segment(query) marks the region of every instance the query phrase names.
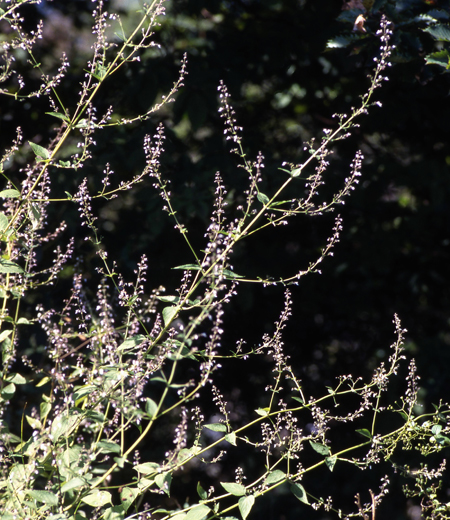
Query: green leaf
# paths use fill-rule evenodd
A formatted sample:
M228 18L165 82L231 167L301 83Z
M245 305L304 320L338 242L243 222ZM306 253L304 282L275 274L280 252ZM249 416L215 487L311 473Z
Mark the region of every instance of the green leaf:
M226 434L224 438L226 441L235 446L237 445L236 440L236 436L235 432L231 432L231 433Z
M97 443L97 447L100 448L103 453L120 453L120 446L117 444L113 442L105 441L101 441Z
M211 424L205 424L203 427L213 431L220 432L227 432L227 426L221 423L213 423Z
M297 499L306 504L310 504L309 503L306 492L303 486L299 483L292 483L290 487L291 491Z
M266 205L268 204L270 200L268 196L258 191L257 198L262 204Z
M205 489L201 486L200 482L198 482L197 487L197 492L201 500L206 500L208 497L208 495Z
M0 273L13 273L20 274L24 273L24 270L17 264L11 261L2 259L0 257Z
M201 520L207 516L211 510L209 507L203 504L199 504L201 505L196 506L187 513L184 520Z
M111 494L109 492L95 489L90 493L86 496L81 499L81 501L93 507L100 507L110 503L112 504L111 498Z
M337 456L335 454L334 456L326 457L325 462L329 470L332 472L334 468L335 464L337 460Z
M442 425L433 425L433 427L431 429L432 434L434 435L438 435L442 429Z
M47 504L51 506L55 506L58 505L58 496L53 493L47 491L39 490L29 490L28 495L37 501L41 503Z
M279 470L275 470L271 472L268 475L265 480L265 484L268 485L274 484L283 480L286 478L286 474L283 471Z
M27 415L25 416L28 423L33 429L40 430L42 427L42 423L38 420Z
M29 208L28 212L28 216L30 220L32 227L33 230L36 230L39 226L41 214L40 210L37 204L33 203L32 203Z
M48 151L48 150L41 146L36 144L29 141L28 141L33 151L37 157L41 157L43 159L49 159L50 155Z
M176 306L171 306L163 309L162 314L164 322L164 325L167 326L172 320L174 316L176 316L178 309Z
M32 323L32 322L25 318L21 317L16 322L17 325L31 325Z
M20 192L14 189L5 189L7 190L0 191L0 197L5 198L19 198L20 196Z
M249 496L248 496L240 498L238 502L238 506L243 519L244 520L246 519L250 512L254 504L255 500L255 499L253 495Z
M328 447L322 444L313 442L314 441L309 441L311 446L315 451L321 455L325 456L330 455L330 451Z
M2 389L0 394L3 399L6 400L10 400L13 396L16 390L16 386L12 383L10 384L9 384Z
M52 408L52 407L51 403L47 402L41 402L40 407L40 415L41 421L45 421Z
M343 48L348 47L350 44L359 39L359 37L355 36L351 35L353 36L338 36L328 41L326 47L328 48L326 49Z
M38 383L37 382L36 387L40 387L45 385L46 384L51 381L51 378L50 378L46 376Z
M61 486L61 493L65 493L73 489L78 489L82 487L86 484L80 477L76 477L66 482Z
M85 386L78 389L74 392L73 397L75 403L77 404L81 399L87 395L91 394L96 388L97 387L91 385L89 386Z
M185 448L181 449L177 457L177 462L182 464L196 455L201 451L201 447L199 446L194 446L190 448Z
M145 408L146 412L150 418L152 418L156 415L158 407L158 406L156 403L156 402L149 398L147 398Z
M240 275L239 275L230 270L224 268L223 273L227 279L234 279L239 278L243 278L246 276Z
M12 332L12 330L3 330L0 334L0 343L4 341Z
M442 24L435 24L437 25L430 26L422 30L425 32L429 33L434 38L439 41L441 41L450 42L450 28L448 25Z
M70 122L70 120L66 115L56 112L45 112L45 114L50 115L57 118L61 119L67 122Z
M157 486L169 496L170 496L170 487L172 479L172 473L170 472L164 472L155 476L155 482Z
M158 296L157 299L163 302L168 303L178 303L180 300L179 296L169 295L167 296Z
M78 416L74 415L66 416L68 415L58 415L54 420L52 424L51 431L52 438L55 443L61 436L68 436L73 430L78 420Z
M259 415L264 417L268 415L270 409L268 408L259 408L254 411Z
M289 172L290 175L295 178L296 177L298 177L301 173L302 169L300 168L296 168L298 169L295 169Z
M199 266L196 264L185 264L183 265L174 267L171 269L193 270L201 270L200 266Z
M225 482L220 482L221 486L229 493L235 496L244 496L246 492L246 488L242 484Z
M11 373L4 379L7 381L11 383L17 384L19 385L28 383L27 382L27 381L22 375L15 373Z
M429 54L425 58L427 65L438 65L448 69L450 68L450 54L448 50L442 50L437 52Z
M296 396L292 396L292 399L301 403L302 404L304 404L304 400L301 398Z
M450 445L450 438L447 437L442 435L436 435L435 438L437 443L441 445Z
M4 232L2 231L8 226L9 220L7 216L3 213L0 213L0 232Z
M136 498L139 494L139 490L135 488L124 487L120 495L121 500L121 504L123 507L124 511L127 511L130 506L135 500Z
M138 334L134 336L129 338L128 338L118 347L118 351L130 350L138 346L144 342L146 338L143 334Z
M372 439L372 436L369 430L365 429L357 429L356 432L370 439Z
M133 467L133 469L142 474L145 475L158 472L160 468L160 465L156 463L151 462L147 462L145 463L139 464Z

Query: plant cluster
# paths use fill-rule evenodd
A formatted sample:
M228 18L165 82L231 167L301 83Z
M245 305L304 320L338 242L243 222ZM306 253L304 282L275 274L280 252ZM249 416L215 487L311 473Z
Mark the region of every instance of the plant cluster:
M381 43L367 92L349 114L336 114L336 129L325 129L321 138L305 143L306 161L281 164L278 188L269 194L259 190L265 174L262 152L253 161L246 156L242 133L225 84L218 85L219 111L224 123L224 134L249 182L237 204L228 204L227 187L219 171L214 178L214 201L202 251L197 250L177 212L167 176L161 164L165 143L165 128L161 123L143 142L144 169L129 180L115 182L112 166L104 163L100 190L93 192L91 179L79 175L96 159L96 135L106 128L141 124L172 100L188 74L186 57L172 89L147 111L134 117L122 117L113 105L98 115L97 104L106 83L114 81L116 71L139 61L140 54L156 45L152 37L164 10L164 0L142 6L140 21L128 33L118 14L108 13L103 0L94 1L92 57L76 98L66 101L57 92L71 68L65 55L56 73L43 72L34 52L44 31L42 22L30 32L22 8L38 0L0 2L0 23L7 28L2 45L2 94L21 104L43 97L49 105L46 114L59 124L50 143L25 142L20 128L0 162L5 185L2 191L0 281L0 337L2 356L0 407L0 511L3 519L17 519L149 518L185 520L248 518L259 499L284 488L305 505L344 518L374 518L395 471L412 480L405 493L420 500L426 518L450 518L450 505L439 501L438 487L446 466L410 468L398 453L416 451L425 458L450 444L449 406L441 402L431 411L418 411L419 380L413 359L408 363L405 388L393 397L390 388L405 363L403 341L405 332L398 317L394 316L395 335L388 360L378 365L369 381L347 373L317 396L309 395L284 349L283 332L293 312L291 289L305 275L317 272L339 241L343 220L337 215L332 232L315 260L288 276L251 279L233 271L233 251L238 243L267 228L287 225L292 218L319 216L342 205L358 184L363 156L357 151L348 175L330 201L321 199L321 186L326 183L333 144L348 137L362 115L377 104L373 92L385 82L391 49L391 24L383 15L377 35ZM132 281L127 280L113 254L105 248L97 223L96 203L118 197L149 179L162 198L163 208L193 255L191 264L171 266L181 272L178 289L169 295L160 284L148 289L148 255L141 256ZM230 302L245 282L284 286L284 303L272 333L263 333L259 344L249 347L243 338L234 345L224 344L224 315ZM246 363L258 356L270 361L266 387L261 389L264 406L246 414L236 414L222 393L217 377L227 362ZM355 510L342 510L337 496L316 495L309 490L322 469L332 473L341 465L368 472L382 463L390 468L366 504L355 491ZM64 236L65 223L49 223L48 212L52 204L78 208L79 223L98 258L96 291L83 277L82 247ZM51 288L68 266L73 268L73 286L59 308L47 308L45 300L36 303L33 317L23 317L23 303L31 292ZM243 462L230 470L236 477L207 487L203 482L229 453L240 448ZM19 355L30 327L39 327L46 338L41 360ZM60 170L79 179L76 193L55 198L51 181ZM186 498L176 485L183 473L198 471L197 498ZM27 78L13 67L24 51L30 71L40 73L40 87L28 91ZM17 406L26 392L34 396L30 406L26 402L17 424ZM50 266L40 253L48 243L56 244ZM379 431L380 418L389 415L395 418L389 431ZM298 197L286 199L286 187L298 184ZM258 462L250 474L244 468L248 457ZM211 415L203 408L207 401L216 411ZM346 430L345 444L338 438Z

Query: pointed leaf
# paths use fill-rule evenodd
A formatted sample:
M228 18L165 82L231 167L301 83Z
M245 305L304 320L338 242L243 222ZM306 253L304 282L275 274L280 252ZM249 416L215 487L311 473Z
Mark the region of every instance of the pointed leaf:
M286 478L286 474L283 471L279 470L275 470L271 472L268 475L265 480L265 484L268 485L274 484L283 480Z
M45 112L45 114L50 115L57 118L61 119L67 122L70 122L70 119L66 116L63 114L56 112Z
M80 477L76 477L64 483L61 487L61 493L65 493L73 489L78 489L82 487L85 483Z
M196 264L187 264L179 266L178 266L171 268L173 269L192 270L198 270L202 269Z
M147 462L145 463L139 464L135 466L134 467L133 469L144 475L148 475L149 474L158 472L160 465L156 463L151 462Z
M201 520L206 517L209 513L211 509L207 506L203 504L200 504L189 511L185 517L184 520Z
M365 429L357 429L356 432L370 439L372 439L372 436L369 430Z
M56 506L58 503L58 496L53 493L47 491L39 490L29 490L27 494L37 501L41 503L47 504L51 506Z
M252 508L254 504L255 500L254 496L252 494L251 496L241 497L243 498L239 499L238 506L243 519L244 520L246 519Z
M437 25L430 26L422 30L432 35L436 40L441 41L450 42L450 28L448 25L442 24L435 24Z
M225 268L222 272L226 277L227 279L244 278L244 276L243 275L239 275L230 270L226 269Z
M19 265L14 262L8 260L0 259L0 273L13 273L20 274L24 273L24 271Z
M330 455L330 451L328 447L322 444L313 442L314 441L309 441L313 449L318 453L324 456Z
M2 232L8 226L9 220L7 216L4 213L0 213L0 232Z
M268 196L258 191L257 198L261 203L265 205L269 203L270 200Z
M246 488L242 484L230 482L220 482L221 486L229 493L230 493L235 496L244 496L246 492Z
M310 504L309 503L306 492L303 486L299 483L292 483L290 487L291 491L297 499L306 504Z
M146 399L146 404L145 408L146 412L150 418L153 418L157 412L158 408L158 406L156 403L156 402L149 398Z
M37 157L40 157L44 159L48 159L50 156L48 150L41 146L36 144L29 141L28 141L33 151Z
M119 445L113 442L107 441L102 441L98 442L97 447L100 448L102 453L120 453L121 449Z
M8 189L0 191L0 197L5 198L19 198L20 196L20 192L14 189Z
M201 486L200 482L198 482L197 487L197 492L201 500L206 500L208 497L207 491Z
M329 470L332 472L334 468L335 464L337 460L337 456L335 454L334 456L326 457L325 462Z
M225 438L226 441L235 446L236 446L236 436L235 432L231 432L231 433L226 434L224 438Z
M221 423L213 423L211 424L205 424L203 427L213 431L220 432L227 432L227 426Z
M93 507L100 507L109 503L111 503L111 495L109 492L95 489L90 493L86 496L81 499L81 501Z
M170 496L170 487L172 480L172 473L170 472L166 472L156 475L155 480L156 485L169 496Z
M162 314L164 322L164 325L167 326L171 321L174 316L176 316L178 309L176 306L171 306L163 309Z
M143 334L138 334L134 336L129 338L128 338L118 347L118 351L122 351L127 350L134 348L144 342L146 338Z
M39 208L37 204L33 203L32 203L29 208L28 215L31 222L32 228L34 230L36 230L39 226L41 215L40 209Z
M296 168L298 169L295 169L289 172L291 176L295 178L296 177L298 177L301 173L301 168Z

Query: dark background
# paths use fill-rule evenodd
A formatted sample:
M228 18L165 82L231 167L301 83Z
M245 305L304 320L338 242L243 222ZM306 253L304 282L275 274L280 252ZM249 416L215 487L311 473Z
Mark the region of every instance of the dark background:
M336 144L322 193L326 199L342 183L357 148L365 153L362 181L340 212L345 226L334 256L323 263L322 273L303 278L298 287L291 287L295 310L285 333L286 350L307 392L316 394L342 374L369 376L374 367L389 355L389 346L394 340L393 314L397 312L407 330L406 355L415 357L421 377L421 401L425 409L449 396L448 369L450 362L449 292L450 224L449 75L441 67L425 65L425 55L438 47L432 37L421 30L425 26L419 17L431 10L449 11L449 2L377 0L366 23L367 34L352 33L352 24L342 20L341 1L276 0L179 0L167 3L167 13L155 35L160 47L143 52L140 65L128 65L107 82L97 109L100 114L112 103L125 118L146 111L175 81L183 52L188 54L188 76L175 101L143 124L103 130L96 138L95 159L76 175L58 172L52 197L75 192L83 177L88 176L92 193L99 187L105 163L110 162L116 182L133 177L143 166L142 140L162 120L167 130L166 152L162 159L164 176L171 179L174 205L197 250L205 246L204 234L213 202L215 171L221 171L228 189L230 206L237 205L247 180L223 138L223 126L218 114L217 87L221 79L227 84L243 135L247 157L252 160L260 150L265 157L265 176L261 191L273 194L283 175L278 169L283 161L299 163L304 159L303 142L322 135L322 128L335 126L332 114L349 111L367 89L374 56L379 55L379 41L375 35L383 12L393 21L395 49L387 83L374 94L384 107L372 109L349 139ZM96 204L104 243L125 274L130 276L144 251L150 258L149 289L163 283L170 293L179 283L178 273L168 268L194 260L162 208L162 202L149 181L116 200ZM236 247L232 261L235 271L246 276L288 276L307 266L325 244L333 225L334 214L296 219L287 226L264 232ZM61 87L60 96L70 109L92 40L90 32L90 2L78 1L53 2L29 9L30 28L42 16L47 27L35 55L51 71L64 50L73 66ZM270 332L282 308L284 287L243 286L226 312L224 348L231 350L241 336L251 345L258 343L264 332ZM260 399L269 365L263 360L226 365L217 383L236 409L251 410L261 405ZM0 109L2 145L9 142L19 122L27 139L45 145L52 133L44 112L50 109L44 102L9 104L3 99ZM377 486L375 476L359 487L360 474L338 467L333 474L325 473L308 482L308 490L322 495L337 494L352 503L354 494ZM255 505L254 518L329 518L323 513L313 513L289 495L279 495ZM394 477L393 491L380 511L380 518L415 518ZM70 268L51 295L35 293L26 300L30 309L43 298L47 305L58 305L70 284ZM88 282L95 291L96 252L77 235ZM54 206L52 220L68 219L67 236L79 233L76 209L64 203ZM125 26L132 23L139 2L110 2L110 6L120 10ZM327 41L343 35L355 41L345 48L327 49ZM223 466L219 480L234 479ZM300 182L291 184L292 193L302 189ZM185 485L192 486L195 479L187 475ZM246 461L246 471L252 472L252 461Z

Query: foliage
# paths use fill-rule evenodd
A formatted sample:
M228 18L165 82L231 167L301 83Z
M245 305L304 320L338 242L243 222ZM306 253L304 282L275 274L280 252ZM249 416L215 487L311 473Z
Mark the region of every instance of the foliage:
M5 182L0 226L2 241L1 273L2 431L0 506L3 518L138 518L186 519L250 517L262 497L286 489L306 507L328 511L340 517L372 517L389 490L390 478L395 471L414 481L406 490L408 496L420 497L423 513L430 518L448 518L449 506L438 498L439 479L444 475L445 462L431 470L427 464L411 469L403 454L418 451L424 460L449 445L448 404L438 403L433 410L419 411L418 380L414 359L405 368L405 387L395 387L405 359L403 344L405 331L396 315L394 319L396 337L386 363L382 361L365 383L362 377L343 374L316 396L309 394L284 349L283 333L292 315L291 287L318 270L339 242L343 219L337 215L328 240L307 266L288 274L250 277L234 270L232 262L234 250L256 234L283 227L296 218L320 216L342 206L358 185L363 155L357 151L348 174L329 199L323 195L332 153L358 126L357 119L381 105L373 96L384 80L392 49L390 23L384 16L377 34L381 42L369 88L349 114L335 114L336 126L304 144L305 161L283 161L278 171L266 176L263 153L249 160L227 87L222 81L217 89L225 138L243 173L242 190L230 197L220 172L214 177L214 202L202 248L193 243L179 214L163 164L167 132L161 123L143 138L144 169L125 180L114 182L114 170L96 155L96 139L102 133L145 125L155 112L163 113L187 78L187 58L181 61L178 79L164 96L137 116L124 116L121 106L102 107L102 93L120 72L139 64L140 57L158 47L154 39L164 8L164 0L143 6L132 29L100 1L93 6L92 52L79 93L58 94L71 69L65 54L56 73L46 72L35 54L44 27L28 28L22 9L35 1L2 3L1 21L9 27L3 46L3 95L19 103L49 103L38 119L56 122L51 140L29 141L17 124L16 137L0 159ZM160 283L147 290L148 258L143 254L130 282L122 272L115 250L106 248L97 224L101 206L142 187L149 178L163 202L163 209L191 253L191 263L170 266L181 273L177 289L167 295ZM224 341L224 319L230 302L245 284L285 287L284 304L272 333L262 331L260 343L250 347L243 338L232 346ZM224 364L254 363L262 356L270 365L260 389L261 405L252 412L238 414L219 388ZM321 469L333 475L346 466L371 473L384 463L389 469L366 504L355 489L356 510L341 510L340 497L328 496L326 487L320 487ZM69 220L77 208L78 221L95 253L97 289L85 278L84 248L72 238L65 240L65 221L50 224L49 213L54 205L63 206ZM197 498L185 499L181 483L186 472L208 481L208 471L236 451L241 462L208 488L200 481L196 487ZM51 292L69 270L74 281L60 308L48 307L44 298L35 305L33 316L23 316L22 308L32 292ZM31 327L39 327L46 337L40 359L33 360L32 345L27 346L28 356L17 357ZM66 193L55 196L53 179L63 173L63 179L76 178L76 190L68 179ZM101 180L78 175L94 163L104 172ZM26 53L25 76L13 68ZM57 241L52 260L41 254ZM380 426L387 415L391 427L386 431ZM20 408L20 424L11 419ZM249 471L244 470L248 460L255 460Z

